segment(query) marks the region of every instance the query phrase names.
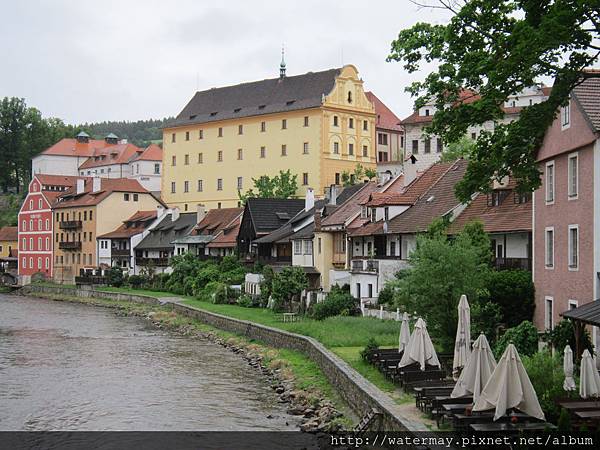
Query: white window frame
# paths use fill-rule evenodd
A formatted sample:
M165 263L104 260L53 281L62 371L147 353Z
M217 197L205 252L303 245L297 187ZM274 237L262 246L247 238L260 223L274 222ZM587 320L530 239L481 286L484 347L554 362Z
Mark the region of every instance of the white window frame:
M297 255L301 255L302 253L302 241L300 240L295 240L294 243L294 254Z
M575 152L568 155L568 171L567 178L568 188L568 200L575 200L578 198L579 178L579 165L578 152ZM571 182L572 162L573 160L576 161L575 166L576 166L574 188L574 192L572 189L573 187Z
M579 248L580 250L579 240L580 242L579 225L577 224L572 224L568 226L568 238L567 236L568 244L568 271L579 271L579 263L580 255ZM577 244L575 252L577 259L575 265L571 265L573 253L573 250L571 238L571 231L576 229L577 233Z
M553 270L555 263L554 259L555 253L554 248L555 250L555 240L554 227L546 227L544 232L545 242L544 260L545 264L545 268L549 270ZM548 256L549 256L548 249L548 232L552 232L552 242L551 265L548 264L549 261Z
M566 106L561 107L560 111L561 125L561 130L565 130L569 128L570 128L570 99Z
M313 242L310 240L304 240L303 251L305 256L306 255L312 255L313 251L313 245L312 247Z
M552 330L554 327L554 298L551 296L545 296L544 301L544 324L545 330ZM550 303L550 322L552 323L548 323L548 303Z
M570 299L568 301L568 310L570 310L578 307L578 300ZM575 308L572 308L573 307Z
M555 165L554 161L550 161L546 163L546 171L544 175L545 193L545 201L547 205L554 204L556 194L555 189ZM551 173L552 171L552 179L550 184L548 181L548 175L550 166L552 168ZM551 187L552 193L552 199L549 198L549 191Z

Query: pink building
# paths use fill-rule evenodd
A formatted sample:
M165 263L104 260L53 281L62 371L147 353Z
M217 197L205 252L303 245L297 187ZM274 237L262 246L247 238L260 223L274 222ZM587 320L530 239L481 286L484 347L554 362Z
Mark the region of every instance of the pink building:
M536 308L534 320L539 330L552 329L559 320L562 312L598 299L600 284L599 278L600 272L600 79L588 79L573 90L569 104L561 109L560 113L548 130L542 147L538 153L539 168L542 173L542 186L534 193L533 216L534 242L534 280L536 288ZM594 328L594 342L598 345L598 330Z

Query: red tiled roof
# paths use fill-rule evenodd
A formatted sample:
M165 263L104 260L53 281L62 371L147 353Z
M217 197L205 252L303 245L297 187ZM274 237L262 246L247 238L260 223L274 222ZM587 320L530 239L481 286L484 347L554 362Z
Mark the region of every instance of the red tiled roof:
M377 189L377 184L374 182L364 183L364 186L350 197L331 214L321 221L321 227L340 225L344 225L348 219L360 212L361 208L361 203L368 198L371 193Z
M475 220L479 220L483 223L484 229L487 233L504 232L532 231L532 205L531 201L524 203L515 203L515 191L512 189L508 189L508 194L499 206L488 206L488 195L479 193L475 198L455 220L453 221L448 230L448 234L456 234L468 223Z
M374 105L377 116L377 120L376 127L386 129L386 130L403 131L403 129L400 123L401 121L374 93L369 91L365 93L367 97Z
M241 214L227 225L206 247L213 248L229 248L237 246L237 238L239 231L241 223Z
M235 219L240 216L241 216L244 210L243 208L224 208L218 209L219 208L209 210L204 218L195 226L195 234L206 235L215 235L222 230Z
M8 226L0 228L0 241L17 241L18 239L18 227L14 226Z
M86 169L116 164L127 164L134 158L138 156L138 152L143 152L140 148L132 144L126 143L128 144L118 144L103 148L95 149L93 153L78 169Z
M64 138L59 141L41 153L45 155L59 155L63 156L86 157L92 156L95 149L99 149L107 147L113 146L116 144L109 144L104 141L106 140L99 140L89 139L88 143L83 143L79 142L74 138Z
M155 144L151 144L145 149L140 153L138 151L138 155L133 158L133 161L140 161L144 160L151 161L162 161L163 151L161 147Z
M135 235L141 233L150 226L152 221L157 218L157 213L156 209L151 211L138 211L121 225L113 231L97 237L97 238L112 239L124 239Z
M57 209L68 208L78 206L90 206L97 205L114 192L122 192L146 194L151 194L147 190L143 188L137 180L122 178L111 179L107 178L99 178L102 186L98 192L92 192L93 182L89 177L85 184L84 193L76 196L76 187L72 187L67 191L58 196L57 201L53 204L53 208Z
M35 177L39 180L42 185L49 186L61 186L70 187L75 185L77 179L81 179L81 177L73 176L54 175L42 174L36 174Z

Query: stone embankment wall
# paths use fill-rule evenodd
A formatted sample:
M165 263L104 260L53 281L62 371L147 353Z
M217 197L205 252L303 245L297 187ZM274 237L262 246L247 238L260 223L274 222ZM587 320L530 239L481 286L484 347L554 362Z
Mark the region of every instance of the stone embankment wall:
M306 355L317 364L341 396L357 415L364 415L373 408L382 413L381 429L388 431L429 431L423 424L403 416L398 405L387 395L353 369L344 361L334 354L313 338L296 334L202 310L191 306L179 303L172 298L160 299L148 296L109 292L44 285L29 285L22 289L23 293L35 295L37 293L107 299L154 304L170 303L174 311L220 329L238 334L250 339L258 340L272 347L296 350Z

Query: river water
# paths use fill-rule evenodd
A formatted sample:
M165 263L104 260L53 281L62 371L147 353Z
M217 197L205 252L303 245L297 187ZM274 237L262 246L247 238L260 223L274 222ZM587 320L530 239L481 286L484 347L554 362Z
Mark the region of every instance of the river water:
M141 318L116 316L111 309L0 294L0 430L293 430L297 429L297 419L287 414L264 376L256 369L251 368L242 358L206 340L181 337L152 327Z

